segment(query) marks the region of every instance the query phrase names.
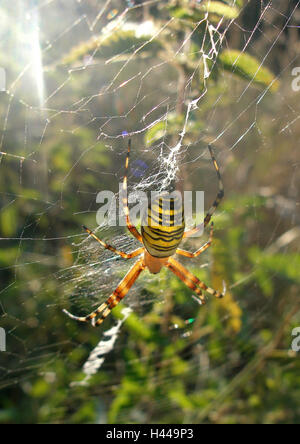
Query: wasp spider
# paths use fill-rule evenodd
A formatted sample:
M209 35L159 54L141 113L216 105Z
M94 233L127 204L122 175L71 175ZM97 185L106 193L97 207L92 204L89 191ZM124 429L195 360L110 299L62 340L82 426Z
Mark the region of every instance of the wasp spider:
M118 250L98 238L92 231L85 227L86 232L105 248L125 259L139 257L133 266L109 298L90 314L84 317L77 317L65 310L63 311L71 318L80 322L90 322L94 326L98 326L102 323L112 310L126 295L143 270L147 269L154 274L158 273L165 266L189 287L198 297L201 303L205 303L203 291L221 299L224 294L209 287L190 272L173 257L175 253L190 258L196 258L211 246L213 238L213 222L211 226L209 240L195 252L191 252L178 248L182 240L191 236L203 229L208 225L213 214L224 196L224 189L218 165L214 156L211 146L208 147L217 174L219 189L216 199L207 214L203 223L187 231L185 229L183 206L174 198L167 197L163 194L157 196L156 200L149 205L146 219L148 224L142 224L141 234L131 222L128 205L127 188L127 182L131 142L129 140L125 169L125 174L123 182L123 203L127 226L132 235L144 246L128 254ZM165 204L169 205L169 215L164 212ZM177 215L182 216L179 224L175 224L175 219L179 220ZM167 226L164 221L167 215L170 222Z

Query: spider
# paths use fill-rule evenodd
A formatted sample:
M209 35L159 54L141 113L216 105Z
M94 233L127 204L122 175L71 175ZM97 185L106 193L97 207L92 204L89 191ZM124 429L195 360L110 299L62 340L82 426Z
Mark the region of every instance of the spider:
M163 194L159 195L149 206L147 215L148 225L142 223L141 234L131 222L128 204L127 189L127 182L129 162L131 147L131 140L129 140L125 168L125 175L123 181L123 205L128 229L132 234L143 246L132 252L128 253L118 250L100 239L90 230L84 226L84 230L105 248L120 256L124 259L139 257L135 263L110 297L88 316L82 317L75 316L67 311L63 310L70 318L80 322L91 322L92 326L100 326L113 308L124 298L142 272L147 268L151 274L158 274L164 266L172 272L197 295L201 303L205 304L204 291L218 298L224 297L225 289L222 293L209 287L190 272L181 264L174 259L174 253L190 258L194 258L202 254L212 245L214 225L211 223L209 240L195 252L191 252L178 248L182 240L195 234L208 225L213 214L219 205L224 196L224 189L218 165L210 145L208 147L217 175L219 187L216 199L207 214L203 223L185 232L185 225L183 207L179 205L175 198L168 198ZM178 214L182 216L180 225L175 225L175 218ZM171 224L164 225L165 215L170 217ZM167 199L169 206L168 215L163 209Z

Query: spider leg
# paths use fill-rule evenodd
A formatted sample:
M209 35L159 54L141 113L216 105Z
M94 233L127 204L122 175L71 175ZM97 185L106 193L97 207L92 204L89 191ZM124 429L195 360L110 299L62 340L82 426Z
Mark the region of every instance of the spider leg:
M111 251L117 255L118 255L125 259L130 259L135 257L141 254L144 250L144 248L140 248L130 253L126 253L122 251L120 251L109 245L100 239L90 230L86 227L84 226L85 231L91 236L106 249L110 251Z
M98 326L102 324L102 323L112 310L126 295L145 267L143 257L136 262L109 298L102 304L93 312L85 317L78 317L73 315L66 310L62 311L72 319L73 319L79 322L87 322L91 321L92 326ZM97 320L98 315L102 316Z
M206 243L194 253L193 252L185 251L187 250L177 249L176 252L177 254L190 258L194 258L198 256L208 249L212 244L213 238L214 229L214 225L212 222L211 227L209 241Z
M199 231L204 229L209 223L211 219L212 216L222 200L224 196L224 188L219 168L218 164L216 160L212 149L210 145L209 144L208 148L210 152L211 156L217 175L218 179L219 189L217 196L212 206L206 215L206 216L203 223L190 230L187 230L184 234L183 238L189 237L195 234Z
M181 264L171 257L167 266L182 280L187 284L187 282L191 282L193 283L202 290L218 298L223 298L224 294L209 287L190 272ZM175 272L176 269L176 274Z
M200 300L202 305L204 305L206 303L202 292L200 288L198 288L196 284L192 281L187 278L180 270L172 264L170 263L169 262L166 266L188 287L194 292L196 293Z
M142 237L141 235L136 228L131 222L130 217L128 203L127 185L128 179L128 171L130 155L131 145L131 140L129 140L128 144L128 148L125 167L125 174L123 182L123 206L126 219L127 226L129 230L139 242L143 243Z

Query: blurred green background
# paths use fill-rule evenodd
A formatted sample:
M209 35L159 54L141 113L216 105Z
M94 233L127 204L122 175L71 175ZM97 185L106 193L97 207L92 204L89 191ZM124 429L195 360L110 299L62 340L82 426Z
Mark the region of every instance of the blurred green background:
M1 4L0 63L7 75L6 91L0 93L0 326L7 331L7 353L0 353L0 423L300 423L300 354L291 350L293 328L300 326L299 303L300 274L299 181L299 93L292 86L292 70L299 65L299 1L279 0L275 3L253 1L110 1L88 0L80 2L3 0ZM82 234L81 224L96 227L96 193L107 189L117 193L123 176L127 135L132 135L132 165L146 164L145 171L130 170L130 190L154 188L168 178L168 169L176 167L179 186L187 190L204 190L207 207L214 199L217 188L215 174L207 155L206 144L213 142L224 180L226 197L215 218L215 244L202 257L182 263L206 283L221 290L225 279L228 291L223 301L208 299L206 307L199 307L186 287L165 269L159 276L150 276L147 271L124 301L134 311L123 324L115 346L86 386L72 383L84 380L83 365L106 331L115 325L121 313L117 310L100 329L74 323L61 312L65 308L84 315L107 298L131 264L114 259ZM123 229L105 229L97 233L115 246L129 251L135 241ZM191 250L205 242L206 237L186 243ZM180 151L173 150L180 140Z

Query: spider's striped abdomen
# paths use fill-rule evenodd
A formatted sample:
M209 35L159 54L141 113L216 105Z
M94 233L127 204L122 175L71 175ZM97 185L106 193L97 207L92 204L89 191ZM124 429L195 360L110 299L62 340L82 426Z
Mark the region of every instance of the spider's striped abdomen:
M184 214L184 210L181 198L177 194L174 198L167 194L162 194L153 199L148 208L146 217L144 217L142 225L142 235L144 246L150 255L157 258L164 258L174 255L178 246L182 240L185 228Z

